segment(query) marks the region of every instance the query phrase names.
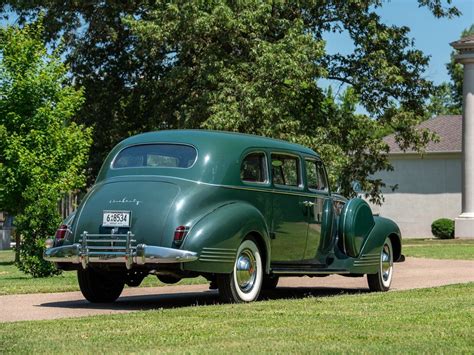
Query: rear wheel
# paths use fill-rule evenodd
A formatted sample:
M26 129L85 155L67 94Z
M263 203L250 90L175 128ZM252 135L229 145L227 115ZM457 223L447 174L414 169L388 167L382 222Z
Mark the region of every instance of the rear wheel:
M116 278L107 273L98 271L91 268L83 270L82 269L77 272L80 289L83 295L89 302L96 303L103 303L114 302L120 295L124 287L124 279Z
M221 274L217 275L217 283L221 299L225 302L239 303L244 302L251 302L257 300L262 287L263 277L263 272L261 255L257 245L252 237L243 241L237 252L237 257L235 261L233 271L229 274Z
M391 241L388 236L385 241L380 254L380 258L378 272L375 274L368 274L367 277L369 289L374 292L381 292L388 291L390 287L392 279L393 271L393 250Z

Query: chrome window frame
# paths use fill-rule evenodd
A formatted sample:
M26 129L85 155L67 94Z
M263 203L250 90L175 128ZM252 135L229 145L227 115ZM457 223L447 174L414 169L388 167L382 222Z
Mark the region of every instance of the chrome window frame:
M261 150L256 150L254 151L250 151L246 152L246 153L240 161L239 170L239 178L242 183L246 185L252 185L269 186L270 184L270 174L268 170L268 161L267 154L265 151ZM240 174L243 162L249 155L254 154L259 154L259 153L263 154L264 159L265 179L263 182L259 181L247 181L240 178Z
M298 163L298 167L297 178L299 178L298 185L294 185L276 184L273 180L273 169L270 170L272 170L271 181L272 186L276 187L277 188L282 188L287 190L300 191L304 191L304 183L302 166L301 161L302 163L302 157L298 154L281 151L271 151L270 154L270 167L274 167L272 165L273 155L282 155L292 157L297 159Z

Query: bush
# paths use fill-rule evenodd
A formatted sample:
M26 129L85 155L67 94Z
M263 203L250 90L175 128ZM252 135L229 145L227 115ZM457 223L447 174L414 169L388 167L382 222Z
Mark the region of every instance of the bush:
M436 238L445 239L450 239L454 238L454 229L455 229L454 225L454 220L449 219L445 218L441 218L441 219L436 220L432 223L431 228L432 233Z

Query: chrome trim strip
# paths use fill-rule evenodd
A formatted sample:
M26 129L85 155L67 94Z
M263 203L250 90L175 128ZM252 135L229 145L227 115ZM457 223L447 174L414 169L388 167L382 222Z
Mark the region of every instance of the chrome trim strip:
M236 249L222 248L216 248L208 247L204 247L203 250L204 251L220 252L225 253L236 253Z

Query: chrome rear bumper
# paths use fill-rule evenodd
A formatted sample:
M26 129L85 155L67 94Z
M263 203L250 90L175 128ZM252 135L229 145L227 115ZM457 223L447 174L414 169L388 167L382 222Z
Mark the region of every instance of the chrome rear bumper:
M163 247L151 246L144 244L135 244L134 235L131 233L114 235L94 234L89 234L85 231L81 236L80 243L64 246L50 248L45 250L43 258L48 261L60 263L65 263L82 264L82 268L86 268L89 263L124 263L128 270L134 265L177 263L190 262L198 259L197 253L189 251Z

